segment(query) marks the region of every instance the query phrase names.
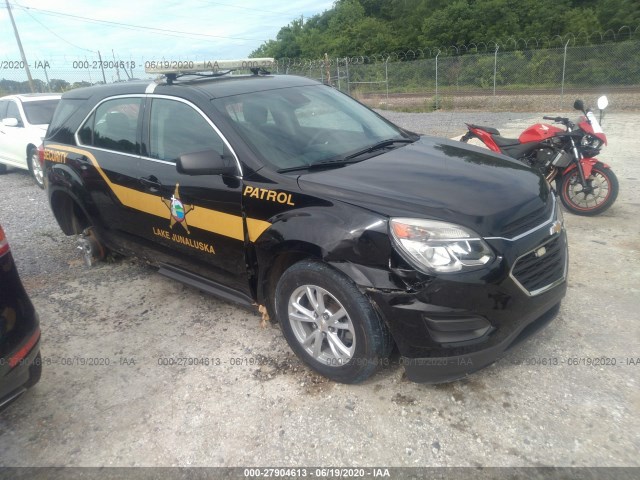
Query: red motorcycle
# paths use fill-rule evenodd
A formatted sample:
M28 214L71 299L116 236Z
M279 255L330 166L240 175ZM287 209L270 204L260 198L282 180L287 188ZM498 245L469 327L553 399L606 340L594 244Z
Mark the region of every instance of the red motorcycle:
M550 184L555 180L563 204L567 210L575 214L591 216L600 214L609 208L615 201L618 195L619 186L617 178L609 166L596 159L603 145L607 145L607 139L601 126L604 110L608 104L607 96L603 96L598 99L598 107L600 111L600 122L590 109L586 109L583 100L575 100L574 108L584 113L575 125L569 118L544 116L543 119L564 125L564 129L549 124L539 123L528 128L516 139L502 137L496 128L467 124L468 132L460 139L465 142L476 137L492 150L522 161L541 171Z

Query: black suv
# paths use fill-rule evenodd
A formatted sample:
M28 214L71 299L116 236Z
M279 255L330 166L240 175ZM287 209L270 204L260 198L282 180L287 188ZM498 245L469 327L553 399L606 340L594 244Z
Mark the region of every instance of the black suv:
M349 383L365 380L387 359L396 344L410 380L433 383L453 380L492 363L506 350L554 318L566 290L567 243L558 204L544 177L517 161L447 139L420 136L401 129L338 90L306 78L255 73L251 75L232 75L209 78L172 75L154 82L130 82L72 90L64 94L48 130L43 151L51 208L64 233L81 236L89 261L102 257L108 249L127 255L135 255L157 266L162 274L240 304L261 306L279 323L292 350L313 369L334 380Z

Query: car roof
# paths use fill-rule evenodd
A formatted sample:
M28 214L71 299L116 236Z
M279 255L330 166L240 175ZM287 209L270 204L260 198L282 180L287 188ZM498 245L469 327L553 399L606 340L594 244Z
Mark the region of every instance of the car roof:
M290 75L228 75L219 77L207 78L190 76L179 78L169 85L164 78L153 82L139 80L87 87L71 90L63 95L63 99L86 99L93 96L98 96L103 98L118 95L149 93L175 94L177 96L184 96L188 95L185 90L197 91L211 98L216 98L281 88L310 85L321 85L321 83L308 78Z

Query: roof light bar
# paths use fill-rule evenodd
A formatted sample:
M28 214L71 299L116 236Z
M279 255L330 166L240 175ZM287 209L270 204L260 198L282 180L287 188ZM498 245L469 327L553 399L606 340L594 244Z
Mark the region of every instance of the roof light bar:
M163 61L147 62L145 68L145 72L149 74L181 74L203 72L217 72L235 70L268 69L272 67L274 63L274 58L246 58L248 59L226 60L196 61Z

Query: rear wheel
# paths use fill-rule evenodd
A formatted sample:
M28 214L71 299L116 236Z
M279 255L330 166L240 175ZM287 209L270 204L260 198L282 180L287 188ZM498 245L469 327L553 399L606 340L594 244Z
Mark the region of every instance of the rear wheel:
M78 249L81 250L86 267L92 267L98 262L103 260L106 255L106 250L97 237L93 227L87 227L78 237Z
M560 193L561 201L568 211L578 215L589 216L594 216L602 213L612 206L618 196L619 188L619 184L617 178L611 169L598 162L593 168L590 176L587 180L587 186L585 187L580 183L579 176L576 168L560 179Z
M34 147L29 149L27 157L27 161L29 169L33 177L35 182L41 189L45 189L44 178L44 173L39 159L38 150Z
M285 337L294 352L315 371L335 381L343 383L356 383L367 379L389 356L393 344L388 330L375 311L371 303L350 279L327 265L320 262L306 260L295 264L287 270L278 281L275 297L275 311Z

